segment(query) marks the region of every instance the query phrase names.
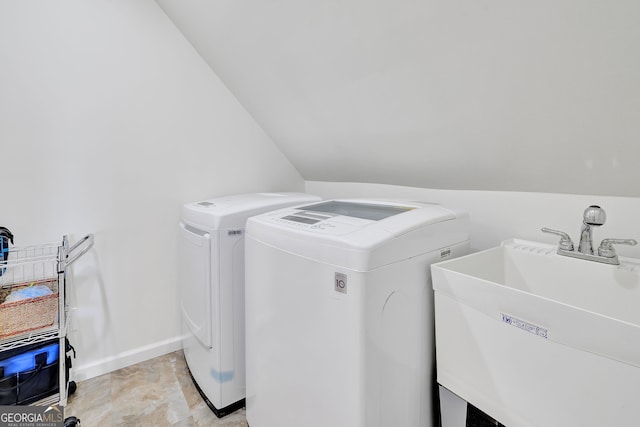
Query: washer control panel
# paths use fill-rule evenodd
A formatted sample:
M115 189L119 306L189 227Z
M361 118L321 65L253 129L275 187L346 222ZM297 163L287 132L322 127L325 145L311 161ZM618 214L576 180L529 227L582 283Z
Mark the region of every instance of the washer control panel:
M267 222L274 223L287 228L292 228L316 233L332 235L340 235L352 232L371 222L371 221L361 219L321 213L311 212L293 208L289 208L281 210L275 211L260 216L260 219Z

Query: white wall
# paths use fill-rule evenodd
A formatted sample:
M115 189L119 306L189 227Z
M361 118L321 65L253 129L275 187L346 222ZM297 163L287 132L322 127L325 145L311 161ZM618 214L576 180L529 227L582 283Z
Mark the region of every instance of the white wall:
M179 211L182 203L225 194L275 190L302 191L303 179L152 0L54 1L50 2L0 1L0 165L1 195L0 224L14 231L17 245L55 241L69 233L73 242L87 233L95 233L95 249L77 262L73 274L74 327L70 334L79 356L74 370L80 379L180 347L174 259Z
M640 2L636 0L600 1L566 0L376 0L300 0L256 1L156 0L252 115L256 118L307 180L385 183L428 188L525 191L640 197L640 70Z
M379 184L306 181L306 191L327 199L361 197L427 201L464 209L469 212L471 221L471 246L474 251L485 249L499 245L501 241L511 238L517 238L553 244L557 244L559 239L555 236L539 231L543 227L565 231L570 235L577 247L584 208L595 203L607 212L607 221L603 226L596 228L593 233L596 246L604 238L632 238L640 241L640 228L638 224L638 212L640 212L640 198L593 196L562 194L511 192L499 191L472 191L440 190ZM640 245L634 247L624 246L615 246L619 255L640 258Z

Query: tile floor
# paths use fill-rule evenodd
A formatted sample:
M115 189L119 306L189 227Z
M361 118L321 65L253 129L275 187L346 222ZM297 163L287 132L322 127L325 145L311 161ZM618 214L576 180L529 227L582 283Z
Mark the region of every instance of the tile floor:
M126 427L198 426L247 427L244 408L218 420L198 393L189 375L182 351L177 351L136 365L78 383L78 389L74 395L70 396L65 412L65 416L75 416L80 419L82 427Z
M174 426L247 427L244 408L220 419L214 415L197 391L190 377L182 351L178 351L136 365L78 383L78 391L70 397L65 412L65 416L75 416L81 419L81 427L155 427ZM505 427L469 404L466 427Z

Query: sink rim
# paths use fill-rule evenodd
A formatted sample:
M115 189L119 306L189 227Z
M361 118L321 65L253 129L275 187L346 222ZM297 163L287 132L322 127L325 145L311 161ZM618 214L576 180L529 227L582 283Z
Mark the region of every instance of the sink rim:
M629 271L640 278L640 261L635 259L621 258L621 265L600 264L561 256L555 253L556 246L517 239L504 240L500 246L432 265L433 288L436 294L441 293L485 314L499 322L504 323L504 315L515 317L545 330L544 339L589 352L634 366L640 367L640 308L635 322L630 320L531 292L473 275L452 267L459 263L465 263L465 259L482 256L490 252L504 251L521 249L542 252L533 254L561 258L570 261L596 264L597 268ZM640 286L637 295L640 297Z

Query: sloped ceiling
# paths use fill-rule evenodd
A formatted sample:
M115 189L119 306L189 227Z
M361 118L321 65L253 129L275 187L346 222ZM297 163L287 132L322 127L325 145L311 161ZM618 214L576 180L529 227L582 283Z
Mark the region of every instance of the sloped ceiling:
M161 7L307 180L375 182L432 188L530 191L640 197L640 3L636 0L601 1L567 0L276 0L272 1L202 0L156 0Z

